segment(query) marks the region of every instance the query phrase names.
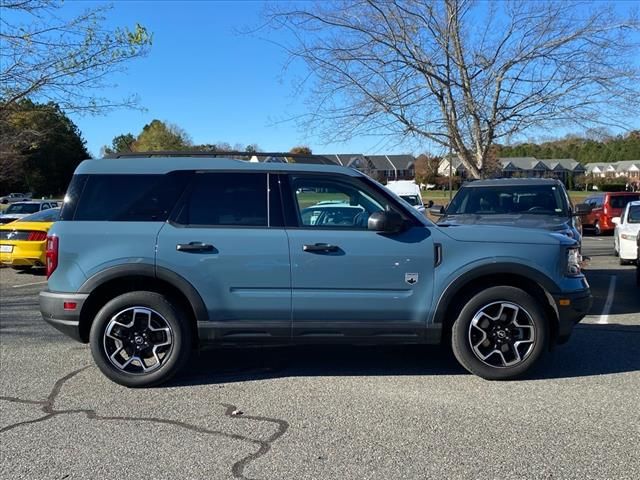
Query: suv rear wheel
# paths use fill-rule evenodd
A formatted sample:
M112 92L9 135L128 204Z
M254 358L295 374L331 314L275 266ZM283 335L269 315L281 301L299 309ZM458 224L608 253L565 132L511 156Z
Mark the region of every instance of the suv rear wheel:
M191 343L191 331L184 313L170 302L165 296L153 292L137 291L121 295L108 302L96 315L90 331L90 346L94 360L101 371L112 380L127 387L144 387L156 385L167 381L176 374L189 358Z
M546 315L536 299L522 290L512 287L500 286L486 289L473 296L462 309L452 328L452 348L457 359L463 367L472 373L489 380L505 380L515 378L525 373L538 359L544 350L547 340L548 328Z

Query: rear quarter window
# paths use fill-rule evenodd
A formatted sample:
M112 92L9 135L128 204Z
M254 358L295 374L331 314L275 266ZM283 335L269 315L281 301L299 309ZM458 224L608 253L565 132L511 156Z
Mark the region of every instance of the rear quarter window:
M61 220L92 221L165 221L174 207L188 180L190 173L183 171L157 175L135 174L118 174L74 176L67 193L61 215Z

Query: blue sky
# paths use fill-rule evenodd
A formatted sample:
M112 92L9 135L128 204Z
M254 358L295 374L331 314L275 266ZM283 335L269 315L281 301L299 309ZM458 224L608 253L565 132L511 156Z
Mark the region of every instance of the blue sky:
M133 26L137 21L153 33L153 45L148 56L130 63L126 74L114 76L114 82L119 85L109 93L115 99L137 93L145 112L121 110L98 117L72 117L83 133L91 153L95 155L118 134L129 132L137 135L145 124L156 118L176 124L186 130L196 144L224 142L245 144L256 143L265 151L287 151L295 145L306 144L319 151L368 151L375 142L370 139L345 145L325 147L298 130L294 122L281 121L302 112L302 99L292 97L292 79L281 75L286 56L276 45L253 36L236 33L239 29L259 25L262 2L152 1L116 1L108 21L110 25ZM91 2L77 2L68 8L84 8L99 3Z
M317 153L353 152L370 153L417 153L405 144L393 145L372 137L357 138L345 144L322 145L319 139L300 130L294 121L285 121L305 112L303 97L294 95L294 75L305 75L302 66L295 66L283 75L286 54L281 48L265 39L279 40L280 31L262 31L257 35L239 34L239 30L257 26L261 23L262 1L223 1L122 0L114 2L106 24L112 27L142 24L153 33L153 45L148 56L131 62L126 71L111 78L118 86L105 93L111 98L122 98L136 93L146 111L120 110L101 116L72 116L86 140L89 151L98 156L101 146L109 144L114 136L129 132L137 135L145 124L156 118L176 124L188 132L195 144L226 142L232 145L256 143L265 151L287 151L295 145L308 145ZM72 14L86 8L104 4L88 0L73 0L65 4L66 13ZM634 3L617 2L617 8L625 9Z

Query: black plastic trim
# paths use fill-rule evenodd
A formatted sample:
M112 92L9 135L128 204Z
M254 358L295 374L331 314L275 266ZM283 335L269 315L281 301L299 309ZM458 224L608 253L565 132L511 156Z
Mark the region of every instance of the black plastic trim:
M170 270L162 267L157 267L151 264L145 264L138 263L134 264L126 264L110 267L96 274L87 280L79 289L77 293L85 293L89 294L99 286L111 280L127 276L143 276L160 279L172 285L180 291L188 300L195 314L197 320L208 320L209 318L207 310L201 297L193 285L181 276Z
M533 268L514 263L495 263L477 267L465 273L458 277L451 283L447 287L438 300L437 306L434 315L433 322L438 324L444 322L447 309L451 301L460 291L466 284L478 278L489 275L498 275L503 274L517 275L530 280L536 283L549 293L554 294L561 291L559 286L548 277Z

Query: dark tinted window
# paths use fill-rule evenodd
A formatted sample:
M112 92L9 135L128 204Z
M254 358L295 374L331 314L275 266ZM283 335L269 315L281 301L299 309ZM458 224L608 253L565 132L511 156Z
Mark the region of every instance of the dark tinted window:
M73 220L98 221L165 221L183 190L190 172L175 172L164 175L89 175L79 197ZM66 200L63 220L68 220L66 216ZM77 196L77 192L73 192L73 196ZM74 202L71 197L69 201Z
M36 203L14 203L3 213L10 214L29 214L37 212L40 210L41 205Z
M64 199L59 219L62 220L71 220L73 219L78 202L88 176L86 175L74 175L71 180Z
M200 173L195 175L192 189L179 217L178 222L182 224L212 226L267 226L267 175L263 173Z
M638 206L631 206L629 210L627 222L628 220L628 223L640 223L640 205Z
M567 215L567 208L563 193L559 187L551 185L519 185L513 186L506 185L502 186L472 187L463 187L456 195L446 212L448 214L475 214L482 215L505 214L533 214L556 215Z
M621 209L626 207L626 205L632 201L640 200L640 195L623 195L625 196L619 195L621 196L611 196L609 201L611 208Z

